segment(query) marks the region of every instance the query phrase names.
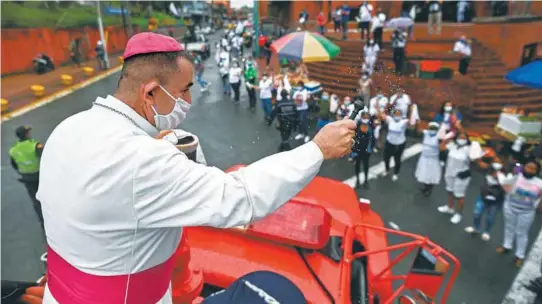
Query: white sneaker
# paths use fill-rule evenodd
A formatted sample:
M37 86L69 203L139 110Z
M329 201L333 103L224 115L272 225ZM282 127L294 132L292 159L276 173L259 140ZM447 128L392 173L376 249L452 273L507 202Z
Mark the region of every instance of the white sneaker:
M481 235L481 239L484 241L489 241L490 239L490 235L488 233L484 233Z
M449 214L453 214L454 212L455 211L447 206L449 205L445 205L438 207L438 211L441 213Z
M440 166L443 167L445 166L445 162L444 161L440 161Z
M476 233L477 232L474 227L470 226L468 227L467 227L463 230L466 230L464 231L470 234Z
M205 92L209 89L206 87L204 87L200 89L200 92Z
M303 138L305 136L302 134L297 134L294 138L294 140L299 140Z
M457 213L456 212L450 220L451 223L453 224L457 224L461 221L462 217L461 214Z
M398 177L395 173L392 177L392 181L394 181L394 182L398 180Z
M310 137L309 136L305 136L304 141L306 143L310 141Z

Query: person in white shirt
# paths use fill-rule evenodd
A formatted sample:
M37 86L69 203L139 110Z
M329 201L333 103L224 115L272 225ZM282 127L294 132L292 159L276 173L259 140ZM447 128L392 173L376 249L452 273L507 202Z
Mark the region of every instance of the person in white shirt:
M373 38L377 45L378 44L379 48L382 49L382 43L383 31L386 19L387 18L385 14L383 13L381 8L377 8L377 12L373 18L372 19L371 25L372 27L371 31L373 34Z
M372 18L372 14L373 8L371 4L368 4L368 1L364 1L361 5L359 10L358 23L360 31L361 39L361 40L365 40L365 36L366 34L368 39L369 37L369 26Z
M279 75L278 74L276 82L278 83L274 86L277 88L277 92L281 92L285 89L288 93L288 98L291 98L292 87L291 85L287 74L282 74L284 75ZM277 94L276 98L277 102L282 100L282 94Z
M458 1L457 4L457 22L460 23L464 22L465 20L465 14L469 6L469 5L468 1Z
M330 112L332 117L337 114L337 112L340 106L340 98L335 94L331 94L330 101Z
M378 53L380 49L379 45L375 43L375 40L371 39L367 41L367 42L363 49L365 58L366 70L369 71L369 75L373 75L372 74L374 70L377 59Z
M172 304L171 275L176 265L183 271L192 271L186 259L177 260L175 253L181 241L183 227L208 226L223 228L245 225L258 220L278 209L306 186L317 174L324 160L342 157L350 152L356 125L351 119L327 124L310 142L290 151L273 155L230 173L192 161L171 142L162 138L183 122L191 106L190 88L193 82L193 68L181 45L171 37L147 32L131 36L125 49L122 74L115 95L96 99L93 106L62 121L52 132L44 148L40 166L40 182L37 197L42 206L48 247L47 269L48 277L43 303L132 303L136 298L138 303Z
M235 34L239 36L240 36L244 33L245 29L244 23L242 21L238 21L236 26L235 29Z
M468 137L467 133L463 131L459 131L451 143L447 138L441 142L441 151L448 151L446 166L444 177L448 194L448 204L438 207L438 212L453 215L449 221L455 225L461 221L465 195L471 180L471 162L481 157L481 150L480 145L476 142L471 142ZM443 127L438 132L442 133ZM458 202L454 209L455 201ZM442 138L441 133L437 137Z
M229 81L229 70L230 62L229 58L230 56L228 52L224 49L222 49L219 58L220 56L219 67L219 71L222 81L224 92L225 95L229 95L231 92L231 87Z
M540 203L542 196L542 180L540 176L541 169L540 165L536 160L532 159L527 161L523 167L522 172L505 180L502 184L507 192L503 208L504 222L505 224L503 245L496 250L500 254L504 254L511 251L515 239L516 247L515 254L517 267L521 267L525 258L528 241L529 231L536 215L536 212L542 210Z
M439 164L440 145L440 141L437 135L439 128L439 124L434 122L429 122L427 130L423 130L422 135L422 150L415 171L415 176L418 182L424 186L420 190L424 196L428 197L431 195L433 187L440 183L442 170Z
M408 119L404 119L400 110L396 109L392 110L392 117L379 110L379 116L382 121L386 122L388 128L386 137L386 141L383 152L384 156L385 171L384 176L391 174L390 165L390 161L393 156L395 166L393 175L392 176L392 181L397 181L401 169L402 157L406 144L406 132L408 125Z
M272 97L273 81L269 76L267 73L264 73L259 83L258 89L260 90L260 96L259 94L261 105L262 103L262 108L264 113L264 117L267 119L269 118L272 110L272 106L271 103Z
M382 87L377 87L376 91L376 95L370 101L368 109L367 109L372 117L377 119L378 113L386 113L388 107L389 101L387 97L382 93ZM375 123L374 135L377 143L379 150L381 146L380 137L381 123L376 119L375 119L376 125Z
M237 55L238 57L239 53L242 57L243 53L243 46L244 40L242 36L235 36L232 40L232 42L233 50L234 48Z
M345 96L341 105L339 106L336 117L337 120L341 120L349 117L351 113L354 109L354 105L352 103L351 97L347 96Z
M308 135L308 111L309 107L307 101L309 97L309 93L305 87L304 83L301 80L298 84L298 90L293 94L293 99L297 106L297 111L299 115L299 124L298 129L299 133L293 138L296 140L304 139L304 142L307 142L311 139Z
M392 95L390 99L390 103L392 107L401 111L403 117L401 118L407 118L411 104L412 104L409 95L406 94L403 89L400 89L396 94Z
M461 57L459 61L459 65L458 69L459 71L462 75L466 75L467 73L472 53L470 44L466 37L467 36L461 36L459 40L455 43L453 50L454 53L459 53Z
M238 103L240 99L240 90L241 80L243 72L241 67L240 66L238 61L233 61L231 68L229 69L229 73L228 75L229 79L229 83L233 90L234 94L234 103Z

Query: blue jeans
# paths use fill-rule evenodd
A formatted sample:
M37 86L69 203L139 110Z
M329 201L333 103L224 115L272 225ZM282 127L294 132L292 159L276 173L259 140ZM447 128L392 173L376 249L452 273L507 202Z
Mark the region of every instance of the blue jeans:
M320 32L321 35L325 35L325 26L319 26Z
M317 124L317 130L316 130L317 132L326 125L330 123L332 121L330 120L318 119Z
M199 71L196 76L196 80L202 88L207 86L208 82L204 80L202 76L203 74L203 70L201 71Z
M482 217L485 212L486 215L486 226L484 230L485 233L489 233L492 227L500 205L498 204L488 204L484 202L480 196L476 200L475 204L474 209L473 217L474 227L476 231L481 231L481 225Z
M272 109L271 104L271 98L260 98L261 103L263 111L264 111L264 115L267 117L269 117L271 113Z
M299 115L299 134L308 135L308 110L300 110L298 111Z

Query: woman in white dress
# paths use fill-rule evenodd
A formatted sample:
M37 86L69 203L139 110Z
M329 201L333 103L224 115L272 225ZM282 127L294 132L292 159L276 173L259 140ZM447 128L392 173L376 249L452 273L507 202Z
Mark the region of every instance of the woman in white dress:
M460 222L462 218L462 213L466 191L471 181L471 169L470 171L471 162L479 158L483 155L479 143L475 142L471 143L466 132L462 130L458 132L453 141L443 140L440 146L441 151L448 151L446 166L444 177L448 194L448 204L438 207L438 211L445 214L454 214L450 220L452 224L456 224ZM457 206L455 203L457 200Z
M439 146L440 142L437 134L439 127L439 123L431 122L428 126L428 130L424 130L422 144L423 146L421 154L416 167L415 176L418 182L424 186L420 189L424 196L430 196L434 186L439 184L441 179L441 167L439 164L439 157L440 151Z

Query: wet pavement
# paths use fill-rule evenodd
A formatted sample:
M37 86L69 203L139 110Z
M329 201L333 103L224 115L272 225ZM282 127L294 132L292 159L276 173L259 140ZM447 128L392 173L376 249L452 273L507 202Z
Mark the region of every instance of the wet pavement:
M465 233L463 229L472 222L471 212L482 178L482 174L476 173L466 199L464 221L457 225L451 225L448 217L437 213L436 208L447 201L443 185L436 188L429 199L420 194L413 175L418 156L405 160L398 182L393 182L388 178L379 178L372 180L370 189L357 191L360 196L371 200L373 209L381 215L385 223L393 222L403 230L427 236L454 254L462 263L461 271L453 289L448 303L457 304L465 303L482 304L499 303L509 288L517 272L512 257L500 257L495 254L495 248L501 244L503 230L502 214L498 216L490 242L484 242ZM96 97L114 93L119 73L112 76L47 105L3 123L2 128L1 174L2 188L1 243L2 265L1 274L3 279L20 280L35 280L45 271L39 257L46 248L30 200L24 188L17 180L17 175L9 164L8 148L15 142L14 129L21 124L30 124L34 126L32 135L43 143L57 124L70 115L89 108ZM277 151L280 138L276 130L265 123L261 108L257 107L255 112L249 110L246 91L242 87L241 104L234 104L230 98L222 94L218 69L210 59L206 64L205 78L213 83L209 92L200 94L198 84L193 90L193 106L183 127L198 135L209 164L224 169L237 164L248 164ZM353 174L353 166L345 160L325 161L319 175L341 180L349 179ZM531 240L535 239L542 223L539 216L531 228ZM374 155L371 162L375 166L381 159L380 155ZM409 145L417 143L418 139L409 139ZM311 124L314 133L314 120Z

